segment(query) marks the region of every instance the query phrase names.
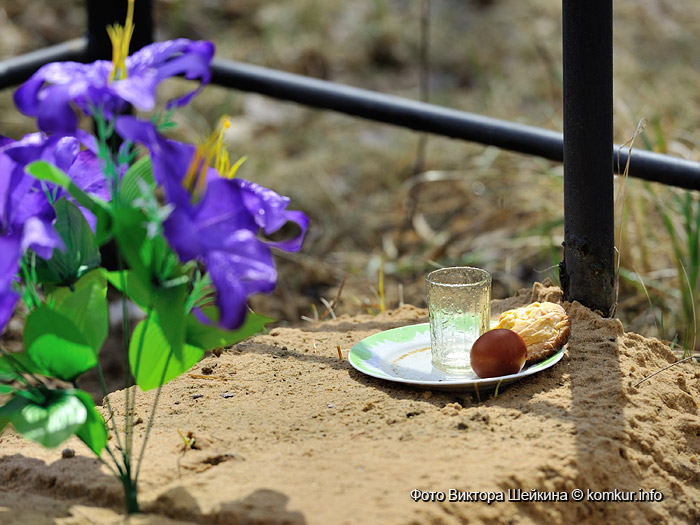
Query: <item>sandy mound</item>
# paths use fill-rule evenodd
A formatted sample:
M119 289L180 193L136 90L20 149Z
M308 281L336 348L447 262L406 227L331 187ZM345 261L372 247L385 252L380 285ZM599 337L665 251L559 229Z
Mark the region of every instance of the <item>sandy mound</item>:
M637 382L675 360L671 350L659 341L624 332L618 320L604 319L576 303L564 305L574 322L566 357L554 367L502 389L498 396L478 401L471 395L417 390L363 376L338 357L337 345L345 355L356 341L384 329L426 321L426 311L407 306L376 317L360 316L296 328L278 328L204 361L163 390L140 481L142 513L128 523L349 523L413 524L498 523L696 523L700 518L700 414L700 370L695 362L682 363L636 386ZM62 450L45 450L7 433L0 440L0 522L10 524L43 524L122 523L120 484L76 441L68 442L76 457L62 458ZM559 289L538 285L507 300L494 302L493 313L536 300L561 300ZM445 493L445 502L414 501L410 496L415 489ZM463 499L489 493L506 501L447 501L460 490ZM139 395L138 415L147 421L152 392ZM592 501L640 496L642 490L651 495L648 502ZM177 429L194 436L196 449L185 451ZM569 497L569 501L523 501L527 496L540 498ZM575 489L584 490L584 502L570 501ZM114 393L112 400L119 409L122 393ZM137 425L137 439L145 430L145 423Z

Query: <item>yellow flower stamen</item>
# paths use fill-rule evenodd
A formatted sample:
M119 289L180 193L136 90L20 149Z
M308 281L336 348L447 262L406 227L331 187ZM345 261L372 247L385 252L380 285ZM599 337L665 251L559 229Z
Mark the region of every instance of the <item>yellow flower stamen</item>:
M247 160L247 156L241 156L236 162L230 169L226 175L225 177L229 179L233 179L234 178L237 171L243 163Z
M134 5L134 0L128 0L128 6L126 20L124 26L116 24L107 27L107 32L112 43L113 59L112 57L113 68L109 78L110 82L116 80L121 80L127 77L127 70L125 61L129 53L129 48L134 29L133 19Z
M200 195L203 190L206 177L206 172L208 164L205 160L200 147L196 147L194 155L183 180L183 186L191 195L196 196Z
M228 153L224 147L224 137L226 130L231 126L229 117L222 117L219 124L212 134L203 142L197 146L183 181L183 186L192 196L197 197L203 193L205 185L207 171L210 166L214 168L221 178L233 179L238 169L247 158L242 156L232 167Z

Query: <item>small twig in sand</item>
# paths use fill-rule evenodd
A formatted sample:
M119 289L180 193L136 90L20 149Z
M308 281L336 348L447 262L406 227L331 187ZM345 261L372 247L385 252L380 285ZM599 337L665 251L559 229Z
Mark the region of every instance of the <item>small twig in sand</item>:
M320 300L326 308L324 312L321 316L315 304L311 304L311 308L313 317L303 316L302 314L301 319L304 321L315 323L320 321L324 321L330 315L332 319L336 319L335 309L338 303L346 281L346 276L344 276L334 299L330 302L321 296Z
M325 320L326 316L330 314L332 320L336 320L336 316L331 303L323 297L318 298L322 304L326 307L326 310L324 314L321 318L321 320Z
M499 380L496 386L494 394L494 398L497 398L498 394L499 388L502 382L502 378L501 380Z
M227 378L216 376L197 374L188 374L189 377L198 379L217 380L221 380L225 381L229 379Z
M342 351L341 350L340 345L337 345L337 350L339 359L343 359Z
M311 318L307 316L302 315L301 318L303 321L312 322L317 322L319 321L319 317L318 310L315 304L311 303L311 309L313 314L313 318Z
M666 370L679 364L693 359L695 356L689 356L689 357L682 359L664 367L648 376L642 379L633 386L636 387L645 381Z
M188 450L192 449L196 449L196 439L191 431L188 431L186 437L179 428L177 431L184 443L183 454Z
M335 313L334 311L338 303L344 287L346 280L347 276L343 276L341 283L335 297L329 306L327 304L327 309L321 317L321 320L324 320L329 313L335 318Z

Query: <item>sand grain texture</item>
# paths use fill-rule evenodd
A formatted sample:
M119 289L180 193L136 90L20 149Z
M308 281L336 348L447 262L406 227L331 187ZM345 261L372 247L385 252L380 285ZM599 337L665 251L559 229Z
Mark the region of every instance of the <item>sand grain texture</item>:
M698 523L700 494L700 369L695 362L682 363L634 387L638 381L674 361L674 355L663 342L624 332L619 320L602 318L576 303L564 303L573 325L565 359L552 368L504 388L497 396L479 401L470 394L421 391L366 377L337 356L338 344L345 356L354 343L380 330L426 321L426 311L409 306L374 317L359 316L295 328L278 328L207 359L163 389L140 480L142 514L128 519L121 514L121 487L79 442L69 441L77 456L62 459L61 449L46 450L9 433L0 437L0 524L56 524L283 523L287 524L626 523ZM606 502L413 502L411 490L447 491L571 491L577 488L596 491L660 490L664 501L644 503ZM562 302L559 288L538 284L511 298L493 303L493 314L537 300ZM138 394L137 415L146 421L153 392ZM177 429L195 437L195 449L185 450ZM121 413L122 392L111 395L116 410ZM144 422L136 426L136 445L146 429Z

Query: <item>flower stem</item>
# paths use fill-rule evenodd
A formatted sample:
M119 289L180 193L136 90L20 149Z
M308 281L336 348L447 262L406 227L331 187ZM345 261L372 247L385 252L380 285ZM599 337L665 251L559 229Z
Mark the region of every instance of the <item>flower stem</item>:
M114 429L114 434L116 438L118 449L124 450L120 435L114 423L114 417L115 415L111 404L104 377L102 368L98 360L97 368L97 372L102 389L104 402L107 408L110 420ZM108 443L106 445L106 449L119 472L122 473L123 469L116 459Z
M119 472L119 478L124 488L125 508L127 514L139 513L136 477L132 477L132 456L134 413L136 395L129 360L129 349L130 327L126 288L125 263L121 248L117 242L116 250L117 264L120 277L122 320L122 340L124 356L125 376L124 388L125 392L125 425L123 442L114 424L114 428L121 454L121 466L109 449L107 449ZM112 186L112 212L116 221L121 202L119 194L120 186L119 172L115 158L119 153L119 138L114 132L114 123L106 121L102 112L95 109L92 113L96 123L98 139L98 156L103 160L105 173ZM113 413L107 397L109 412L113 419ZM142 338L140 345L144 344Z
M138 501L138 496L137 481L131 477L131 469L127 468L125 472L119 477L124 489L124 495L125 509L127 514L135 514L140 512Z
M165 376L170 359L173 353L172 348L171 348L166 359L166 360L153 403L142 445L137 462L137 468L136 470L135 483L138 479L142 462L146 447L147 442L153 425L155 413L159 400Z

